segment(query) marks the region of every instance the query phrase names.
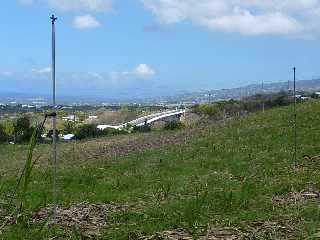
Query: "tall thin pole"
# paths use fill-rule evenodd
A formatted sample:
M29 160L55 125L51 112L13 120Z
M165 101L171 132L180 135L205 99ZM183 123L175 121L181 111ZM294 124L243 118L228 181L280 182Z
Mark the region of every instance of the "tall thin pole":
M54 223L56 223L57 215L57 172L58 168L57 149L57 145L56 140L57 142L56 136L57 138L56 125L56 114L53 114L52 122L53 128L53 165L54 163L53 170L53 200L54 204L53 217ZM53 111L57 110L56 109L56 62L55 64L56 58L56 54L55 33L55 23L57 19L53 14L50 19L51 19L52 27L52 76L53 104Z
M264 95L264 82L262 79L262 108L263 114L265 112L265 108Z
M297 118L296 105L297 101L296 96L296 67L293 68L294 76L294 87L293 91L294 97L294 161L296 164L297 156Z
M74 135L73 144L73 163L75 163L75 148L76 140ZM76 117L75 112L75 108L73 105L73 128L75 127Z

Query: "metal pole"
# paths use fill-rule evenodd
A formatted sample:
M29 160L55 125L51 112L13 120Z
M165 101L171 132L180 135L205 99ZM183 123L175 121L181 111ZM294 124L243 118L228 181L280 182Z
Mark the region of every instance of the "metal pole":
M53 140L53 191L53 199L54 205L53 216L54 224L56 224L57 216L57 172L58 168L57 149L57 145L56 141L57 136L56 125L56 114L53 114L52 120L53 132L53 136L52 134ZM51 19L52 27L52 72L53 102L53 112L57 111L56 110L56 65L55 63L56 59L55 32L55 22L57 19L53 14L50 19Z
M297 156L297 120L296 103L297 103L296 96L296 67L293 68L294 74L294 91L293 89L294 97L294 161L296 164Z
M262 79L262 112L264 113L265 112L265 108L264 95L264 82Z
M76 140L74 135L73 144L73 163L75 163L75 148ZM75 108L73 105L73 128L75 127L76 117L75 112Z

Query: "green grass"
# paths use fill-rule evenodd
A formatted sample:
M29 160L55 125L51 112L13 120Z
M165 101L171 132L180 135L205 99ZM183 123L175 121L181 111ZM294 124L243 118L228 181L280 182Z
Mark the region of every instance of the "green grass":
M169 146L123 157L111 159L106 156L101 156L106 161L100 161L78 167L77 165L62 167L59 173L59 202L65 206L81 202L98 203L129 203L130 208L123 212L111 213L107 220L109 225L105 230L102 239L134 239L134 236L149 235L160 231L181 228L188 230L195 236L208 227L234 227L247 230L256 222L273 222L292 227L293 231L287 235L280 231L269 231L256 233L255 239L317 239L315 234L319 231L320 223L319 202L311 201L295 205L277 205L271 200L277 196L286 196L289 192L307 190L311 187L316 190L320 190L320 162L311 162L303 159L303 155L320 156L320 119L318 115L320 108L320 102L309 102L298 105L298 159L296 165L293 160L293 151L292 108L288 107L269 110L264 113L249 114L248 116L228 122L226 126L210 127L205 137L177 146ZM38 167L34 170L26 197L31 211L50 204L52 199L51 169ZM64 228L54 231L40 223L27 224L21 223L3 228L0 239L47 239L55 234L72 239L80 239L77 230L66 235ZM8 174L0 179L0 203L12 190L15 184L16 178ZM6 147L2 146L0 153L7 151Z

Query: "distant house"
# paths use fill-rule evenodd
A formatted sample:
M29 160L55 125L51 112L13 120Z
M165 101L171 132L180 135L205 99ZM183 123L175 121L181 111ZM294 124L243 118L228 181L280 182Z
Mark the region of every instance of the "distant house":
M70 140L74 139L75 135L73 134L65 134L67 135L63 135L61 138L66 141L70 141Z
M304 100L309 100L311 98L309 97L305 97L303 96L299 99Z
M20 106L23 108L34 108L36 107L32 105L28 105L24 104Z
M78 117L74 115L69 115L65 117L63 117L61 118L65 121L74 121L74 120L78 121Z
M89 120L93 120L98 119L98 116L95 116L93 115L88 117Z

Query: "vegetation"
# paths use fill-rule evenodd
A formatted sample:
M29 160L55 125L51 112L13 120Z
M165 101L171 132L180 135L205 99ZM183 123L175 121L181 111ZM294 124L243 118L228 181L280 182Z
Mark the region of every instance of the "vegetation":
M219 120L229 117L233 117L241 115L252 112L255 112L263 109L268 109L282 106L286 106L293 102L292 96L285 92L278 92L280 93L257 94L253 96L247 97L240 101L231 99L232 100L223 101L212 103L208 103L196 105L193 108L193 112L202 115L206 116L212 119Z
M178 130L183 128L184 127L182 123L179 121L171 121L173 122L169 122L165 124L164 129L167 130Z
M2 124L0 124L0 143L7 142L10 140L21 143L29 141L35 128L31 125L29 117L25 115L18 117L16 121L6 121Z
M319 234L320 211L318 206L320 185L319 150L320 135L316 128L320 123L317 113L320 109L320 104L317 100L298 105L298 146L297 163L293 158L293 138L292 121L293 113L291 107L282 107L248 115L228 121L223 125L207 126L205 136L177 145L171 145L138 153L134 152L122 157L100 154L97 160L85 165L79 164L88 159L84 156L71 165L61 165L59 173L59 201L65 210L64 214L72 216L63 221L63 214L56 229L49 226L44 209L48 209L52 195L51 170L40 162L34 169L26 196L30 205L27 222L14 221L0 229L1 239L47 239L56 236L65 239L78 239L90 236L97 239L136 239L169 230L184 229L185 233L196 238L204 234L214 237L221 236L222 232L227 236L249 239L316 239ZM6 196L10 195L14 186L15 178L9 174L2 174L0 186L0 216L7 216ZM90 218L99 219L99 224L91 225ZM106 209L108 214L104 215L96 209ZM80 212L84 209L92 209L86 214ZM2 145L0 151L10 146ZM161 135L157 134L153 135L156 140ZM80 222L72 221L80 216ZM8 168L0 171L7 172Z

